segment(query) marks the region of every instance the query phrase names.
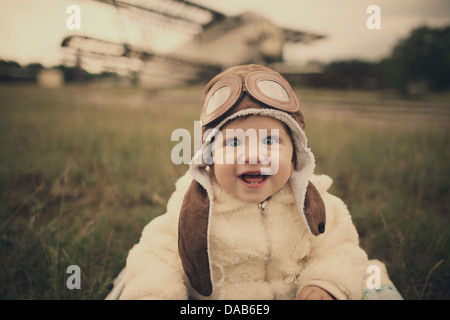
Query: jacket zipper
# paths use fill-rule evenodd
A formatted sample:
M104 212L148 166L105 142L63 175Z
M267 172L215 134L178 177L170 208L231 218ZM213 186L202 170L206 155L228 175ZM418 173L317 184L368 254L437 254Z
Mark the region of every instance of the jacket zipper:
M267 203L267 200L262 201L264 202L258 203L258 207L260 211L262 219L262 221L264 229L264 233L266 245L267 259L265 263L265 281L269 280L268 279L268 263L271 256L271 249L272 251L270 240L267 222L267 211L266 207Z

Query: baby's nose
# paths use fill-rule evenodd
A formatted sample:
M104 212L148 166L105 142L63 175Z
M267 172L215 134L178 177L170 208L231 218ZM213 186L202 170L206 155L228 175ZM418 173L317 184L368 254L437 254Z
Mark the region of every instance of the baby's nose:
M268 150L267 146L260 143L256 140L248 139L245 144L244 148L241 149L241 153L238 157L238 163L253 164L268 164L269 160Z
M255 142L251 141L248 144L247 142L245 146L244 163L249 164L257 164L259 161L259 148L258 143L253 143Z

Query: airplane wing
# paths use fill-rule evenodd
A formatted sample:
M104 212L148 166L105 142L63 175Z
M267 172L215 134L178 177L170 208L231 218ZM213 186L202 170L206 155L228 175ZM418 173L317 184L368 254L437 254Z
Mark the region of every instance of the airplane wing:
M145 63L143 67L139 72L149 78L156 78L160 82L152 85L161 85L163 78L173 78L174 81L168 81L169 85L175 82L195 82L205 78L209 78L221 71L221 67L217 65L192 60L182 59L166 54L160 54L146 50L134 47L125 43L117 43L86 36L78 35L69 35L64 38L61 43L61 47L71 48L84 57L105 61L109 61L116 58L116 65L122 67L122 69L127 69L127 61L131 62L133 58L137 58ZM123 58L132 58L128 59L123 60Z
M308 43L315 40L321 39L327 37L324 35L320 35L307 32L304 32L296 30L285 28L281 28L281 29L284 33L286 42L298 43L300 42L304 43Z
M213 10L192 2L183 0L92 0L94 1L114 6L119 12L129 13L133 16L145 17L148 22L163 26L170 26L170 28L177 28L182 32L190 34L196 34L200 33L207 28L223 20L226 16L220 12ZM117 43L83 35L69 35L63 39L61 46L74 49L86 57L104 57L110 59L124 57L133 58L137 58L153 66L158 63L188 70L193 79L198 78L196 74L203 75L216 74L221 68L217 65L191 59L181 59L169 54L160 54L153 51L149 48L139 48L127 43ZM190 72L196 67L199 72Z
M87 52L91 54L95 54L105 56L114 56L118 57L123 56L129 56L132 54L126 44L116 43L95 38L86 36L78 35L71 35L64 38L61 44L62 47L69 47L83 52Z
M128 9L137 9L147 13L159 16L160 19L163 19L172 24L186 24L198 27L199 31L203 30L216 23L222 20L226 17L223 13L214 10L186 0L149 0L145 1L139 0L93 0L95 1L113 5L117 8Z

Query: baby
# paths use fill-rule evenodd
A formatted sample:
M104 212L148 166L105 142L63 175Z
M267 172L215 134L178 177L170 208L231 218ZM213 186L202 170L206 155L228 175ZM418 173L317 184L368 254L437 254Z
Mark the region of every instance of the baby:
M203 93L201 117L204 141L202 147L191 162L190 169L176 184L176 189L168 203L166 213L151 221L145 228L139 243L132 248L127 259L125 288L120 299L361 299L365 285L364 280L368 257L358 245L358 236L346 206L341 200L327 192L331 184L329 176L314 176L314 156L307 146L304 117L300 110L299 103L289 83L278 73L260 65L246 65L229 68L211 80Z

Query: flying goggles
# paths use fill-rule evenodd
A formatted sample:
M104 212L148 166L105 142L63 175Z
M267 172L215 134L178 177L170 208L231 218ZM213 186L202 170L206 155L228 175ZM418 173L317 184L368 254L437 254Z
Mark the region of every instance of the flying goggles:
M299 102L288 82L281 76L264 71L255 71L248 73L243 80L238 75L229 75L222 78L215 83L206 96L202 106L201 119L203 125L207 125L218 119L223 117L239 103L246 92L252 100L256 100L270 107L288 112L295 112L299 110Z

